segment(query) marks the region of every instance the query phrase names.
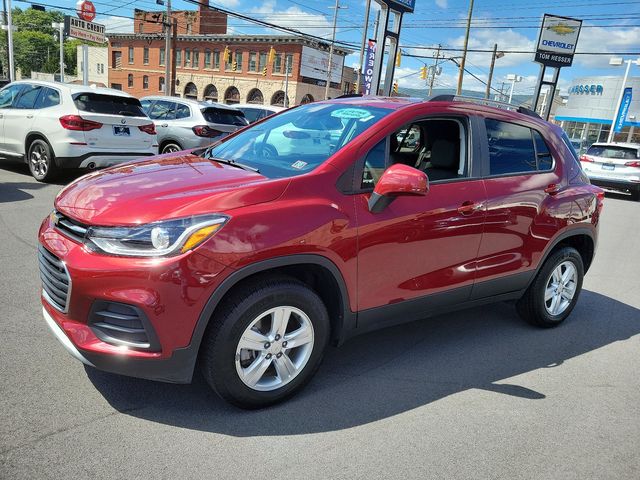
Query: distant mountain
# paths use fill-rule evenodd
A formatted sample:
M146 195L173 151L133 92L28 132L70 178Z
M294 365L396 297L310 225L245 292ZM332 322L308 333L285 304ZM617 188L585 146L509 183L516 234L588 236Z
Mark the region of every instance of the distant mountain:
M399 94L411 97L424 98L428 98L428 89L399 88ZM438 88L440 89L433 89L432 94L433 96L442 95L455 95L457 89ZM516 95L513 96L512 103L519 105L531 101L531 95ZM462 96L465 96L479 98L484 98L484 92L469 90L463 90ZM508 100L508 97L503 100Z

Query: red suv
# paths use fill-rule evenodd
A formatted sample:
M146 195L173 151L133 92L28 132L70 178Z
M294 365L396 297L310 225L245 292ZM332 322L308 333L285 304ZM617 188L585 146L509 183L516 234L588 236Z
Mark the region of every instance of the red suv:
M358 333L495 301L515 300L519 314L535 326L555 327L571 313L594 255L603 192L588 181L563 130L522 109L511 111L447 97L424 101L396 98L356 97L298 106L241 130L206 149L163 155L85 175L62 190L55 201L55 209L39 230L43 315L60 342L80 361L106 371L169 382L190 383L196 364L219 395L240 407L253 408L275 403L299 390L317 370L328 342L341 343Z

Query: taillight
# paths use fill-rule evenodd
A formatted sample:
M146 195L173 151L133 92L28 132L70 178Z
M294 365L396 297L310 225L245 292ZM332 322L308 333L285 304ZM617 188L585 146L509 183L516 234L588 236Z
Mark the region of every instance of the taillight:
M635 167L640 168L640 161L629 161L631 162L627 162L623 165L630 167Z
M70 130L81 131L89 131L101 128L103 124L101 123L85 119L77 115L65 115L67 116L60 117L59 120L63 128Z
M580 158L580 161L583 162L587 162L592 163L594 162L593 158L590 157L586 155L582 155Z
M149 124L138 126L139 130L145 133L152 135L156 135L156 131L155 126L152 122L151 124Z
M198 136L203 137L214 137L219 135L223 133L223 132L216 130L211 128L206 125L197 125L199 126L194 126L192 129L194 133Z

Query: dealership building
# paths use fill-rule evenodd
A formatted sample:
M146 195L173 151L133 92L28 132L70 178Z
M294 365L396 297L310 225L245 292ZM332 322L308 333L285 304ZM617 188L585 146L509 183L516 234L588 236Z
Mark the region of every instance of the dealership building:
M567 103L556 110L555 121L561 125L571 139L582 140L584 145L589 145L597 141L603 142L607 140L622 87L622 77L608 76L589 76L575 79L569 88ZM615 133L614 141L640 143L640 77L627 78L626 87L632 87L633 97L621 132Z

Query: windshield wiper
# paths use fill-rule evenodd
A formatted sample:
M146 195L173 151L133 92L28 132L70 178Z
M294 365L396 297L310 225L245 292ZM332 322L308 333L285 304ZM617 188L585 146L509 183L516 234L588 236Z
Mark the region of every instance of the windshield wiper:
M214 157L207 154L209 152L205 152L204 158L220 163L225 164L239 168L245 170L254 172L259 173L259 169L254 167L237 162L233 160L223 159Z

